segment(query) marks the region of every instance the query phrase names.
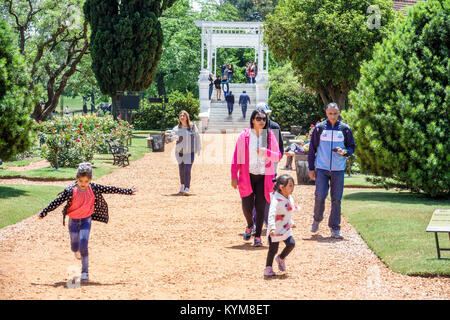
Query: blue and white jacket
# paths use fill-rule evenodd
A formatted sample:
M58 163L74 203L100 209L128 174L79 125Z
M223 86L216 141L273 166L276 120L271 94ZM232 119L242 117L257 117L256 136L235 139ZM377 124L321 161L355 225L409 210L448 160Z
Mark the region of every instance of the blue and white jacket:
M354 152L355 146L353 135L349 126L341 121L337 121L333 128L329 121L325 120L317 125L313 131L310 143L308 155L308 160L309 170L321 169L329 171L340 171L345 170L346 162L346 157L350 156ZM347 151L346 155L344 156L332 151L331 149L339 147Z

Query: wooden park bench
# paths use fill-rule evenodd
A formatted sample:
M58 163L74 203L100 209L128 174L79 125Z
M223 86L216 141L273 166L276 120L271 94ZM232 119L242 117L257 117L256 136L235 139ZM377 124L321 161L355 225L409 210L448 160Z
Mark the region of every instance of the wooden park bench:
M109 140L108 143L110 151L113 156L114 162L113 160L113 165L123 165L121 166L129 165L129 157L132 155L128 152L128 148L129 147L118 144L115 140Z
M450 248L440 248L439 243L438 234L439 232L444 233L448 233L450 241L450 209L436 209L433 213L428 226L426 230L428 232L435 232L435 238L437 251L438 259L450 259L450 258L441 258L441 251L450 251Z

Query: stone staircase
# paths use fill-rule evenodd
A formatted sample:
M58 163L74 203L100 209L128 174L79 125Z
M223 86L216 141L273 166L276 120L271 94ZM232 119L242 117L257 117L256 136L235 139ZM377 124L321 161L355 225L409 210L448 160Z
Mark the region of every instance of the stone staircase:
M206 132L212 133L239 132L250 126L249 119L251 114L256 108L256 88L254 84L230 84L230 90L235 97L235 101L233 111L232 118L228 118L228 111L226 102L222 93L222 101L216 101L216 92L213 90L208 124ZM245 91L250 98L250 104L247 109L245 121L242 118L242 111L238 104L240 95Z

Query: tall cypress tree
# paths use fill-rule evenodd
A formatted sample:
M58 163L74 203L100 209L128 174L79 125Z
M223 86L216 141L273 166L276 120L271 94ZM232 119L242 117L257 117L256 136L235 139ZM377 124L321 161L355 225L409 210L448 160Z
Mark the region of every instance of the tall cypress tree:
M92 67L102 92L111 96L113 104L113 113L117 115L118 101L117 91L141 91L148 88L154 79L159 61L162 53L163 33L158 18L162 15L163 11L172 5L177 0L132 0L128 1L112 0L86 0L84 7L85 18L89 21L92 30L90 44L92 59Z

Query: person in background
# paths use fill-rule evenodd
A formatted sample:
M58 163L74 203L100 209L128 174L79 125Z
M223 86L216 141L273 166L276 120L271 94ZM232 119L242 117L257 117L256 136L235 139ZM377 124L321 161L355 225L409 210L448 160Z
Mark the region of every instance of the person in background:
M209 84L209 100L211 100L211 98L214 86L214 76L211 72L208 79L210 83Z
M231 83L232 83L232 79L234 74L234 69L233 64L230 64L228 67L228 82Z
M179 121L178 125L174 127L168 138L169 142L176 140L175 155L179 167L180 187L179 194L182 195L187 196L191 195L190 191L191 173L193 163L195 158L195 154L200 155L201 147L201 140L198 129L195 124L191 123L189 113L183 109L179 114Z
M247 118L246 117L246 113L248 105L250 105L250 99L248 95L247 96L245 89L241 95L240 94L239 101L239 105L241 108L243 116L243 119Z
M215 87L216 91L216 98L219 102L221 99L221 78L219 75L214 82Z
M228 95L225 98L226 102L227 100L228 116L230 118L232 118L232 114L235 100L234 94L233 96L232 91L230 91Z
M293 158L297 155L305 155L306 153L304 147L305 144L303 140L299 140L299 143L293 143L285 150L285 154L287 158L286 160L286 164L283 170L293 170L292 166Z
M228 82L227 75L224 75L224 76L221 82L222 89L224 94L224 98L226 98L228 94L229 90L229 86Z

